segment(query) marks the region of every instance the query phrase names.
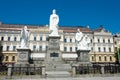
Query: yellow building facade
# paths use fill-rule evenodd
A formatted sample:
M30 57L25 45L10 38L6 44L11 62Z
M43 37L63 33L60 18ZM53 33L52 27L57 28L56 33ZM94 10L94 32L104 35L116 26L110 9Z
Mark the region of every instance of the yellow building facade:
M105 28L101 28L94 30L89 29L91 28L86 27L59 27L59 35L61 36L60 43L60 51L63 52L72 53L76 53L77 47L76 41L75 39L75 35L77 31L78 28L85 34L87 34L91 41L90 41L91 43L90 44L91 50L89 54L89 58L91 63L115 63L114 46L114 42L112 33L111 33L107 31L103 29ZM13 63L17 62L17 48L19 48L20 47L21 31L23 27L23 26L27 26L29 31L30 31L30 35L28 44L29 50L30 48L32 52L37 52L41 53L42 52L46 52L48 48L48 37L50 32L49 31L49 27L47 26L42 26L24 25L19 25L1 24L0 27L0 33L1 49L3 56L3 61L2 61L4 64L9 63Z

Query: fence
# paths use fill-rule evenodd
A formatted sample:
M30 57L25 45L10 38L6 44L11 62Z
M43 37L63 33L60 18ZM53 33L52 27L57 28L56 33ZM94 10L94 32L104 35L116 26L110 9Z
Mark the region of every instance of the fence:
M101 74L102 72L101 73L102 66L104 68L104 72L105 74L110 73L111 74L116 73L120 73L120 65L112 64L107 64L103 66L99 65L85 66L76 66L76 74Z
M11 76L16 75L41 75L42 73L42 67L40 66L41 67L35 66L24 66L26 67L20 66L15 66L9 67L1 65L0 68L0 74L3 75L7 75L8 69L11 68L11 72L12 70L11 75Z
M77 66L75 67L76 73L77 74L101 74L102 72L101 71L102 67L104 68L104 72L105 74L109 74L110 73L111 74L120 73L120 65L116 64L105 64L104 66L98 65L100 64L96 65L88 66L90 65L86 66ZM11 72L11 76L20 75L42 75L42 66L34 66L36 65L32 66L25 66L27 67L20 66L16 66L18 67L14 66L10 67L0 65L0 75L5 75L9 74L7 73L9 68L11 68L12 74Z

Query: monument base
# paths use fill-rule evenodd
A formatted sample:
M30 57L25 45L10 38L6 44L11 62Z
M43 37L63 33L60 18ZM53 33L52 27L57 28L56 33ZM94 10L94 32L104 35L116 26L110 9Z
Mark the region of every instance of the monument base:
M26 49L19 48L18 50L17 48L18 53L17 62L16 64L29 64L30 57L31 51L31 50L26 48Z
M90 64L89 55L90 50L78 50L77 53L78 56L77 59L78 64L85 65L86 65Z

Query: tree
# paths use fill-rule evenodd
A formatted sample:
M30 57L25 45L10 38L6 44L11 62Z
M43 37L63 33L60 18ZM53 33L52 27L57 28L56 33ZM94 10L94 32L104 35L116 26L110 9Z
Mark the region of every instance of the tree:
M120 63L120 48L118 48L115 54L116 62L116 63Z

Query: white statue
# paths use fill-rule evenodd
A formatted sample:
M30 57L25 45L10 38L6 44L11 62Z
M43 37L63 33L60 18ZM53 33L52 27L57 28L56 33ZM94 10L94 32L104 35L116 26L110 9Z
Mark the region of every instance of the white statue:
M77 42L77 50L89 50L90 49L89 46L90 40L87 35L86 35L81 32L80 31L78 28L75 38Z
M59 17L56 13L56 11L57 10L53 9L53 12L50 16L49 31L50 29L51 33L50 36L58 36L58 29Z
M27 48L27 46L29 35L30 34L27 30L27 26L23 26L25 27L21 30L21 46L19 47L23 48Z

